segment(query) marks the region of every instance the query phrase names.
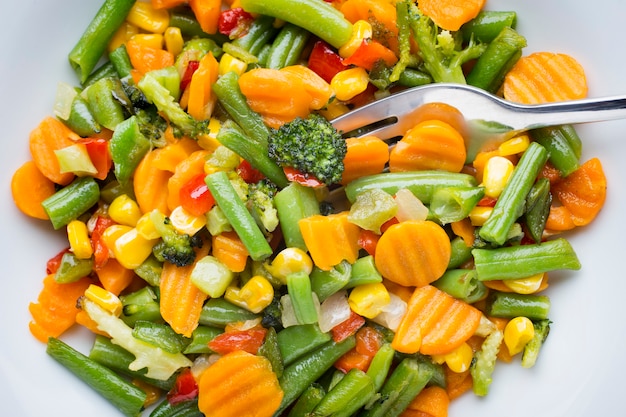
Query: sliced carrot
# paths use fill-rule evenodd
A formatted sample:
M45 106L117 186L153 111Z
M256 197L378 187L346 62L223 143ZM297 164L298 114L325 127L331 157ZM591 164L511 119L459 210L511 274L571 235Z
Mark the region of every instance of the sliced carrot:
M284 394L268 359L263 356L251 354L241 350L222 355L200 378L199 383L198 407L205 416L210 417L270 417L278 410Z
M421 0L418 4L419 9L427 16L431 18L440 28L451 31L458 31L463 24L468 22L477 16L484 6L486 0Z
M302 81L305 89L312 99L309 106L313 110L318 110L324 108L330 101L334 93L329 83L312 70L304 65L292 65L280 69L281 72L291 74Z
M222 0L189 0L189 4L195 16L203 31L209 34L214 34L217 32L219 15L220 15L222 4Z
M554 232L561 232L574 229L576 225L573 220L572 215L568 208L564 206L560 206L552 205L549 212L548 218L546 222L545 229Z
M367 136L359 138L350 138L346 139L347 151L343 161L344 167L341 183L345 185L357 178L368 175L379 173L383 171L389 159L389 149L387 143L375 136Z
M466 245L469 247L473 246L475 239L475 233L474 235L475 227L471 223L468 217L464 219L456 222L451 222L451 227L454 234L462 238Z
M198 325L200 316L204 302L208 296L200 290L191 280L191 273L196 263L183 267L179 267L166 261L163 266L160 283L160 308L162 317L172 328L176 332L187 337L191 337L193 331ZM209 249L207 244L197 251L197 259L201 258L207 254Z
M95 334L102 335L110 338L109 334L103 331L98 328L98 324L91 318L87 312L81 309L76 316L76 323L84 327L90 331Z
M114 294L118 295L130 285L133 281L135 274L133 270L130 270L124 267L115 259L111 258L102 266L97 269L96 273L100 282L105 289Z
M460 300L454 298L442 291L430 285L426 285L415 289L408 303L406 312L399 326L392 342L392 348L404 353L414 353L419 352L428 355L444 354L452 351L470 338L478 327L482 313L474 307Z
M58 120L52 117L45 117L35 129L31 131L29 139L29 146L32 159L41 173L47 178L56 184L65 185L69 184L74 178L74 173L62 173L58 159L54 151L65 148L74 144L80 137Z
M398 58L394 52L376 40L370 39L364 39L360 46L347 58L343 61L345 65L355 65L371 71L375 64L382 62L388 67L392 67L398 60Z
M447 417L450 399L445 389L436 385L432 385L423 389L411 402L406 410L413 411L417 411L423 413L428 416L435 417ZM402 413L401 417L405 415Z
M86 277L71 283L60 284L56 282L54 274L48 274L43 281L43 288L40 293L36 303L30 303L29 310L33 319L29 324L29 329L34 336L43 343L47 343L49 337L58 337L71 327L76 321L76 316L80 310L76 306L76 302L79 297L83 295L87 287L93 282L90 278Z
M391 151L389 161L389 170L393 172L404 171L427 170L433 169L454 172L460 172L465 165L466 153L464 137L450 125L439 120L430 120L419 123L407 132Z
M377 268L382 275L390 281L406 286L424 286L438 279L446 270L451 254L451 245L447 234L442 227L431 221L405 221L390 226L382 235L377 244L375 262Z
M373 38L384 45L389 47L393 52L397 51L398 45L397 38L398 34L396 9L393 3L386 0L347 0L341 4L340 9L344 15L350 22L354 23L359 20L369 21L375 30Z
M241 240L235 232L222 232L221 234L212 236L212 255L234 272L241 272L245 269L249 255L248 251Z
M507 73L503 85L503 94L506 99L511 101L528 104L533 104L581 99L587 95L588 87L583 67L572 57L566 54L543 52L537 52L519 59L512 69Z
M167 187L168 189L168 195L167 202L169 210L173 210L180 205L180 189L190 180L196 176L204 172L204 164L210 154L210 152L206 150L198 150L189 155L189 156L178 164L173 175L169 178Z
M150 71L165 68L174 64L174 58L173 54L165 50L146 46L136 41L135 42L132 38L126 42L126 48L132 65L140 74L144 74Z
M217 81L219 64L211 52L203 56L196 71L193 74L189 87L189 93L187 105L187 110L189 114L197 120L206 120L210 118L216 102L216 96L212 89L212 85Z
M169 213L168 204L167 205L168 198L167 185L172 173L154 167L152 163L156 156L156 152L152 151L147 153L139 164L134 173L133 183L136 200L143 213L146 213L156 209L163 213Z
M360 228L356 225L348 221L348 212L340 212L342 213L333 214L326 216L316 215L305 218L299 221L299 227L305 243L314 262L321 270L330 270L333 266L338 265L341 261L346 260L350 263L354 263L356 261L360 247L358 243L360 232Z
M22 213L34 218L45 220L49 218L41 203L56 192L55 185L53 182L41 173L34 161L29 160L17 169L12 176L11 185L12 196L15 204Z
M194 152L201 149L197 141L187 137L173 140L163 147L152 150L155 154L151 165L155 168L173 173L176 171L176 167L185 159Z
M599 158L592 158L584 163L574 172L552 185L552 190L563 206L567 208L571 214L572 221L577 226L583 226L589 224L597 216L604 204L606 196L607 181Z
M463 114L457 109L449 104L437 102L427 103L415 109L411 116L411 120L416 124L430 120L439 120L450 125L451 126L465 137L467 134L467 125Z
M444 367L445 378L446 382L446 391L450 400L453 400L457 398L462 395L462 394L471 390L473 385L473 381L469 370L461 373L452 372L448 367Z

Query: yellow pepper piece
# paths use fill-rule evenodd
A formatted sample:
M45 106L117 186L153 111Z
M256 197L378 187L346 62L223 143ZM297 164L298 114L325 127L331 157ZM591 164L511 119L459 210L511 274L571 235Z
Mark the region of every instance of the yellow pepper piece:
M109 312L118 317L122 312L123 307L122 303L118 297L114 294L99 286L92 284L91 283L87 289L86 289L84 294L86 298L90 300Z
M171 53L175 56L179 55L183 48L184 42L180 28L176 27L169 27L165 30L164 37L165 49Z
M381 283L373 283L356 286L351 292L348 298L348 302L352 310L356 313L367 318L373 318L380 314L384 308L386 306L390 303L391 299L386 287Z
M505 327L504 332L504 342L508 349L511 356L521 352L529 341L533 339L534 335L534 327L532 321L526 317L520 316L521 317L516 317L510 320Z
M126 18L127 21L148 32L162 34L169 27L170 17L167 9L157 9L153 8L150 2L137 1L131 8Z
M70 247L75 256L80 259L89 259L93 254L93 249L86 224L79 220L72 220L67 226L67 234Z
M220 58L219 67L218 72L220 76L232 71L240 75L246 71L248 64L245 62L225 52Z

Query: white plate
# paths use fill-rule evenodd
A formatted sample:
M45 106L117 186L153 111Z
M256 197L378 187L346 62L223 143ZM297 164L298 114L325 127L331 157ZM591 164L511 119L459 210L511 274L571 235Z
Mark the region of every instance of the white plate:
M28 304L36 299L45 273L45 261L64 247L62 233L52 233L47 223L28 219L13 206L9 186L12 173L28 156L27 134L44 117L51 114L57 82L65 81L75 85L76 79L69 67L66 56L98 8L100 1L62 0L46 2L0 0L6 14L0 29L1 48L0 85L2 128L0 147L2 194L0 201L0 246L3 263L0 281L0 400L2 415L30 417L50 415L105 417L120 415L116 410L46 355L44 345L34 339L28 331ZM603 416L620 414L623 374L626 363L623 347L626 343L626 329L622 317L626 282L622 276L624 220L626 165L622 159L626 153L626 121L580 126L579 131L584 141L584 158L600 157L609 181L608 197L603 211L592 226L571 235L571 240L583 265L582 271L554 275L548 292L552 300L552 331L536 366L531 370L522 369L517 362L509 365L499 364L489 395L481 400L469 393L452 404L451 417L492 416ZM626 37L626 4L619 0L598 0L592 4L582 0L525 0L490 0L489 7L495 10L517 10L519 19L518 30L529 39L526 53L539 50L570 53L582 63L587 72L591 96L626 93L623 70L626 66L626 58L621 44ZM80 331L63 338L83 352L88 351L90 341Z

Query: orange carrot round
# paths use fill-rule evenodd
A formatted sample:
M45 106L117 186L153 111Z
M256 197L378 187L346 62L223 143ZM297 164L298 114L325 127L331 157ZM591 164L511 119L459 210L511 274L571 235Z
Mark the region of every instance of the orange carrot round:
M447 417L450 399L445 389L438 386L434 385L425 388L412 400L407 409L413 411L418 411L432 417Z
M391 151L389 162L389 168L391 172L422 170L428 170L433 169L454 172L460 172L465 164L466 154L465 143L462 135L450 125L439 120L429 120L419 123L410 129Z
M427 16L431 18L440 28L451 31L457 31L465 23L477 16L485 4L485 0L420 0L418 4L419 9Z
M451 247L449 238L444 229L436 223L429 221L406 221L391 226L383 233L377 244L375 262L377 268L384 277L391 281L404 286L424 286L438 279L445 271L448 265L451 254Z
M41 204L44 200L55 193L55 184L41 173L34 162L32 160L26 162L14 172L11 182L11 189L14 202L20 211L29 216L35 218L45 220L49 218Z
M74 178L74 173L62 173L58 159L54 151L65 148L74 144L80 137L58 120L52 117L47 117L30 133L29 144L31 156L37 167L42 174L56 184L65 185L69 184Z
M270 417L278 410L284 394L268 359L263 356L254 355L241 350L237 350L222 356L203 373L198 384L199 389L198 406L201 412L208 417Z
M174 55L167 51L146 46L131 39L126 42L126 48L132 65L139 73L144 74L150 71L164 68L174 64Z
M350 138L346 139L347 151L343 161L344 165L344 169L341 182L344 186L355 179L363 176L381 173L389 159L389 151L388 144L384 141L374 136L367 136L359 138Z
M156 152L152 151L147 153L139 164L134 173L133 183L136 200L143 213L146 213L156 209L166 214L169 213L167 201L168 197L167 187L168 181L173 173L159 169L153 166L152 162L156 156Z
M566 54L545 52L538 52L521 58L507 74L503 84L503 93L506 100L527 104L535 104L580 99L584 98L587 94L588 88L584 69L574 58Z

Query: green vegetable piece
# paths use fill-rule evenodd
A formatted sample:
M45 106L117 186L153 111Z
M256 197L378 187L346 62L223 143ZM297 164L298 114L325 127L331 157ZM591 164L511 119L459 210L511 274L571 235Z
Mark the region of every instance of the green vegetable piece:
M322 386L317 383L312 383L302 394L291 409L287 417L308 417L313 410L321 400L325 396L326 392Z
M492 380L492 376L495 366L497 358L497 354L502 343L504 333L499 330L495 330L486 337L479 351L475 353L474 361L470 367L470 373L473 379L473 391L476 395L481 396L487 395Z
M580 139L572 126L565 127L563 126L556 126L537 129L530 131L532 139L539 143L546 148L549 156L548 158L554 167L558 169L562 176L566 177L579 168L580 149Z
M128 13L136 0L105 0L100 8L83 33L78 41L69 54L68 58L72 67L76 72L81 83L85 82L99 61L106 49L109 42L119 27L124 21Z
M119 124L115 130L109 143L109 147L114 166L114 172L117 179L120 183L125 183L129 181L136 168L146 153L150 151L151 143L141 132L137 116L132 116Z
M512 318L520 316L525 316L532 320L543 320L547 319L550 308L550 299L544 295L529 294L507 293L494 291L489 296L487 300L487 314L495 317Z
M280 69L284 67L296 64L302 53L310 36L308 31L298 26L289 23L282 27L276 38L273 42L268 52L268 56L265 62L265 67L275 69Z
M55 274L55 281L58 283L69 283L77 281L84 277L89 276L93 270L94 263L92 258L86 259L81 259L77 257L71 252L65 252L62 257L60 264Z
M87 88L85 92L89 106L97 122L108 129L115 130L118 124L125 120L126 116L124 109L123 104L128 104L129 100L126 95L118 78L107 77L99 80Z
M93 177L77 177L74 181L51 196L42 202L42 206L48 215L55 230L65 226L71 221L76 219L88 210L98 202L100 195L100 190L98 184Z
M363 285L382 282L382 276L375 265L374 257L370 255L359 257L352 265L351 272L349 281L345 287L346 288L353 288L360 285Z
M243 0L241 4L244 9L249 12L275 17L291 23L308 31L316 35L333 46L338 48L346 43L350 38L352 34L352 24L345 18L341 12L328 3L321 3L316 0Z
M550 330L551 321L547 319L543 320L537 320L533 322L534 332L534 336L532 340L525 345L522 355L521 364L523 368L530 368L534 366L538 357L540 350L547 338Z
M46 351L51 357L64 366L110 402L125 415L131 417L137 417L142 410L144 402L147 397L145 392L120 377L112 371L79 352L60 340L55 338L49 338Z
M293 182L281 190L275 195L274 200L281 229L287 247L295 247L306 251L307 249L298 225L298 221L304 218L320 213L319 208L319 204L316 197L315 192L312 188L303 186L297 183Z
M476 41L489 43L495 39L501 32L504 28L508 27L512 28L516 25L517 15L515 11L499 11L483 10L473 19L462 26L460 30L462 32L464 41L468 42L473 37Z
M490 242L501 245L505 242L513 224L523 213L525 207L526 197L533 185L540 171L547 160L547 152L545 148L536 142L531 143L520 159L495 205L491 214L479 231L480 237Z
M157 295L152 287L147 286L134 292L120 296L120 300L123 306L121 318L128 326L134 326L137 321L149 321L156 322L162 320L160 312L160 306L157 300Z
M195 354L212 353L211 349L208 347L208 343L221 333L223 333L223 329L215 327L209 326L198 326L192 333L191 341L185 348L183 352L185 354Z
M356 196L355 202L351 205L348 216L348 220L362 228L380 234L380 229L382 225L396 215L398 208L393 196L380 189L370 189Z
M151 286L158 286L160 282L160 279L162 271L162 263L157 260L155 256L151 255L138 267L134 269L134 272Z
M367 370L367 373L371 378L374 384L375 392L379 392L383 385L388 375L392 365L396 351L392 348L390 343L384 343L379 349L374 356Z
M480 281L525 278L537 274L562 269L578 270L581 266L580 262L570 243L563 238L552 240L537 244L511 246L492 249L472 249L477 276Z
M204 415L198 408L198 401L197 397L193 399L181 401L173 404L167 399L165 399L150 413L149 417L203 417Z
M259 350L259 354L266 357L270 361L273 371L279 379L282 374L284 369L284 365L282 356L278 340L277 332L274 327L270 327L267 332L265 339L262 345Z
M237 306L221 298L211 298L204 304L199 321L201 325L224 328L227 324L235 322L241 322L254 319L258 317L257 315L243 308Z
M133 337L156 346L170 353L181 353L189 343L189 340L183 336L175 332L169 325L142 320L135 322L132 332Z
M219 298L225 293L226 289L234 279L234 274L229 268L216 258L210 255L208 255L197 261L191 273L190 278L194 285L206 294L213 298Z
M447 269L455 269L460 267L466 262L470 260L472 256L472 247L466 244L463 238L457 236L451 240L451 254L449 262Z
M443 276L432 283L432 285L456 298L469 303L473 303L483 298L487 293L487 288L482 282L478 280L476 271L472 269L452 269L446 271Z
M350 416L369 401L371 397L375 394L375 388L371 377L366 373L357 368L353 368L335 385L329 391L318 404L313 411L312 416Z
M54 152L59 164L61 172L70 172L80 176L94 175L98 172L96 167L93 165L86 147L84 144L77 143L54 151Z
M126 48L125 44L122 44L109 53L109 59L116 71L117 75L120 79L130 76L133 68L131 61Z
M278 344L283 360L284 365L288 366L301 357L331 340L331 336L327 333L323 333L316 324L302 324L288 327L278 332L277 337Z
M245 35L233 41L233 45L246 51L253 56L258 56L271 39L273 39L278 30L274 24L275 19L266 13L261 13L262 15L255 19L250 26Z
M484 195L484 187L452 187L450 188L441 188L434 192L430 206L431 213L438 219L441 224L446 224L461 220L467 217L471 211L482 198Z
M297 320L299 324L312 324L317 322L318 318L317 310L313 298L313 293L311 289L311 282L309 276L306 272L296 272L289 274L286 278L288 291L295 314Z
M545 227L549 214L552 198L550 191L550 181L546 178L540 178L532 187L526 199L526 206L525 221L529 236L537 243L541 243Z
M323 270L316 266L314 266L310 276L312 290L317 296L321 303L330 296L347 286L351 278L352 266L349 262L344 260L327 271Z
M101 132L102 128L95 118L91 110L87 101L81 95L76 95L72 102L69 117L64 122L70 129L82 137L88 137Z

